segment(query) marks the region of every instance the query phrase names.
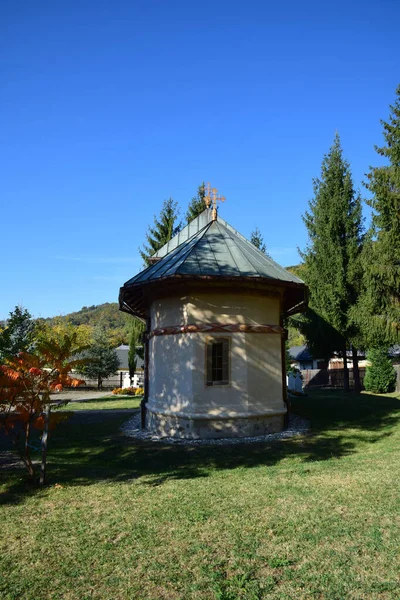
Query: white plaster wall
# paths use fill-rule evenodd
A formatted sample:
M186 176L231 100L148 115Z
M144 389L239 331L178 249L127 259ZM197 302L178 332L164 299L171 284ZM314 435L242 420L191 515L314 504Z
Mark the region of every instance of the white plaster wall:
M284 410L281 368L281 340L279 334L223 333L193 333L187 334L156 336L150 339L149 409L159 412L171 412L180 414L215 417L272 413ZM184 324L220 322L218 323L279 324L279 299L275 298L229 294L210 294L202 293L185 297L164 299L153 303L151 310L151 328ZM206 340L209 336L230 338L231 346L231 384L227 386L206 387L205 382L205 350Z
M188 324L202 322L209 323L213 322L228 323L269 324L279 324L279 302L278 298L263 297L252 295L226 294L218 293L209 294L201 293L182 299L186 304L186 311Z

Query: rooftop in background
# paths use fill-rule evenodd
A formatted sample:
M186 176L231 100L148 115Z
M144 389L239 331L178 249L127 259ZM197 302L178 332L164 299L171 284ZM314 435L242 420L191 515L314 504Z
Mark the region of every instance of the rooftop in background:
M294 346L290 348L289 349L289 353L290 357L294 360L301 361L310 361L314 358L311 354L310 350L304 345L300 346Z
M128 356L129 350L129 345L122 344L115 349L117 355L120 361L119 370L129 370ZM143 359L136 355L136 370L144 370L144 363Z

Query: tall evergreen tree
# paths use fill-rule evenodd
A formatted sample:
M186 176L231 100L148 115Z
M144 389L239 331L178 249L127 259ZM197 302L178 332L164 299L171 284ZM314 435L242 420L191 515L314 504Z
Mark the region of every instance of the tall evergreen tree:
M36 327L31 315L28 310L21 306L16 306L14 310L9 313L9 319L6 321L4 329L0 328L0 362L8 358L15 356L20 352L31 352L33 349L37 332Z
M204 201L205 195L205 186L204 181L198 188L197 194L192 199L189 205L186 213L186 217L187 223L189 223L205 210L206 206Z
M338 133L329 152L323 159L320 179L314 179L314 197L309 204L309 210L303 218L308 232L309 243L305 251L301 253L304 263L304 277L310 289L309 311L302 323L302 330L312 348L323 357L327 357L328 352L340 351L344 360L345 390L349 387L348 373L346 357L347 350L353 345L353 357L356 388L359 388L357 354L357 349L352 342L356 340L358 332L352 316L351 309L356 303L360 292L361 266L360 255L362 244L362 226L361 199L354 189L349 164L343 157Z
M368 242L365 246L364 257L364 291L358 307L358 313L369 348L399 342L400 336L400 84L395 92L397 96L394 105L390 106L390 114L388 122L382 121L385 146L375 148L377 153L388 161L385 165L370 168L366 185L372 194L372 198L366 202L373 208L371 228L368 233Z
M178 204L171 198L164 201L159 217L154 216L154 227L149 226L146 235L147 244L142 245L144 246L139 251L141 256L146 266L150 264L149 258L154 254L175 235L181 229L181 224L178 220L179 211L178 210Z
M136 318L132 319L128 358L129 373L131 380L135 373L137 365L137 356L143 359L144 355L143 347L142 338L145 328L145 326L143 322Z
M262 234L258 227L256 227L252 232L250 238L250 242L266 255L269 256L269 255L266 248Z

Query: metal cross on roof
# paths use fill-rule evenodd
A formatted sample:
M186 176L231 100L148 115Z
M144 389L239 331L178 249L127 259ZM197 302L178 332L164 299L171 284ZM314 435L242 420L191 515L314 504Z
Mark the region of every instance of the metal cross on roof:
M212 219L216 221L217 215L217 202L225 202L226 198L218 195L218 191L217 188L211 188L210 183L206 183L205 194L204 200L207 208L210 208L211 204L213 205L212 214Z

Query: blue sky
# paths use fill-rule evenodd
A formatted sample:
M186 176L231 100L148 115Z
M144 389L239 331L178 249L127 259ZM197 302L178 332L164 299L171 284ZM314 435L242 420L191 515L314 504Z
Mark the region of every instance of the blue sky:
M31 2L5 0L0 7L0 36L2 93L0 98L1 230L0 319L21 302L36 316L50 316L117 299L119 287L142 267L138 252L148 225L170 195L185 209L201 181L210 181L227 198L220 215L247 236L258 225L273 257L284 266L298 262L297 248L306 245L306 234L301 218L312 195L312 178L318 176L323 155L329 148L338 129L346 158L351 162L355 184L360 187L369 165L379 162L373 146L382 142L381 118L387 118L400 76L399 1L387 0L320 2L315 0L272 2L266 0L189 2L180 0Z

